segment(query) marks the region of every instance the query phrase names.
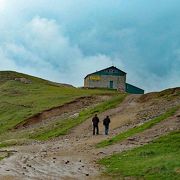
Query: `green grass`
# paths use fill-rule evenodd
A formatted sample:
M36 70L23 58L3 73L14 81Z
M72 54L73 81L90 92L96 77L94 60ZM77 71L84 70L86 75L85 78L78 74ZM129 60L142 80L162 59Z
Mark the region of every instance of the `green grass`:
M0 157L0 161L11 156L13 153L9 152L3 152L5 153L1 153Z
M136 179L159 180L178 180L180 176L180 131L174 132L155 141L149 144L135 149L108 157L100 160L99 163L106 167L106 173L116 178L132 177Z
M3 148L11 146L18 146L23 145L27 143L31 143L32 140L23 138L18 138L20 139L15 139L5 140L1 142L0 143L0 148Z
M156 124L162 121L175 114L175 113L179 108L179 106L177 107L172 108L163 114L154 119L139 126L128 130L113 137L111 139L102 141L96 145L97 148L101 148L107 146L117 143L125 139L126 139L131 136L144 131L145 130L150 128Z
M47 129L47 130L42 129L41 131L34 134L30 136L31 138L39 140L47 140L51 138L57 137L61 135L64 135L68 133L70 129L76 126L81 123L87 119L91 117L96 113L100 113L106 111L106 110L114 108L122 102L126 96L126 94L120 94L122 95L118 95L107 101L100 104L95 107L91 108L81 111L78 117L73 119L68 119L61 121L60 122L56 124L56 126L51 129Z
M5 158L0 156L0 161L3 159Z
M2 148L10 146L16 145L16 143L12 143L2 142L0 144L0 148Z
M77 98L80 97L95 95L104 95L102 94L114 95L118 92L107 90L88 90L58 85L48 81L27 75L14 72L5 71L0 73L0 136L6 132L29 117L50 108L59 106L65 103L72 101ZM24 77L32 82L31 84L26 84L13 80L18 77Z

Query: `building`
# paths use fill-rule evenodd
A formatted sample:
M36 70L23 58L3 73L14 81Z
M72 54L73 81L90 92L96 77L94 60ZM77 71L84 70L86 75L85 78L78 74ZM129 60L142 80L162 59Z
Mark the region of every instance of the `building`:
M110 67L90 74L88 74L84 79L84 87L87 88L102 88L117 89L118 91L131 93L134 94L144 94L144 90L130 84L126 83L126 77L127 73L113 66Z
M84 82L84 87L89 88L104 88L117 89L121 91L125 91L126 85L125 87L126 79L126 73L113 66L99 71L97 71L86 76Z

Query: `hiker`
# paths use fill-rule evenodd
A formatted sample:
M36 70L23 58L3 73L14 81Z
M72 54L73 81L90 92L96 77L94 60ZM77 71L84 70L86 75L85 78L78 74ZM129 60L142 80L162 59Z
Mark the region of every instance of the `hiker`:
M105 128L105 135L108 135L109 127L110 120L109 116L105 116L107 117L103 120L103 124Z
M99 119L96 113L92 120L93 128L93 135L95 135L95 129L96 131L97 136L99 133L99 126L98 128Z

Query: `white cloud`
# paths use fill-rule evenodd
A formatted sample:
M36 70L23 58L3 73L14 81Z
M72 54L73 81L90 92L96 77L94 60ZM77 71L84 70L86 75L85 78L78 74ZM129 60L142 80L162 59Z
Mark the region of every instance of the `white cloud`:
M112 64L112 59L105 55L99 54L95 56L85 56L77 46L72 45L69 39L63 33L60 27L55 20L49 20L45 18L35 17L29 22L25 25L22 31L21 36L20 43L16 42L17 43L7 43L1 46L1 51L5 52L1 54L1 67L18 70L25 73L28 73L55 81L59 82L70 83L77 86L83 86L83 79L86 74L104 67L108 66Z
M10 69L15 70L17 67L14 61L10 59L7 58L4 54L2 48L0 48L0 64L1 70L9 70Z
M1 14L2 10L3 12L6 7L6 0L0 0L0 12Z

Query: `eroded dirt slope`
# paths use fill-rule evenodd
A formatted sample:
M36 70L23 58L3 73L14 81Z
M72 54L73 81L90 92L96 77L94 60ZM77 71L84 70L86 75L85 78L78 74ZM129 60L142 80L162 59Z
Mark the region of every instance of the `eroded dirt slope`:
M78 114L81 110L97 104L101 102L110 98L109 96L89 96L85 97L81 97L76 99L75 100L60 106L49 109L35 115L25 120L21 123L16 126L15 129L20 130L18 129L31 128L36 127L42 125L46 123L47 124L55 120L60 119L67 118L75 114L79 115Z

